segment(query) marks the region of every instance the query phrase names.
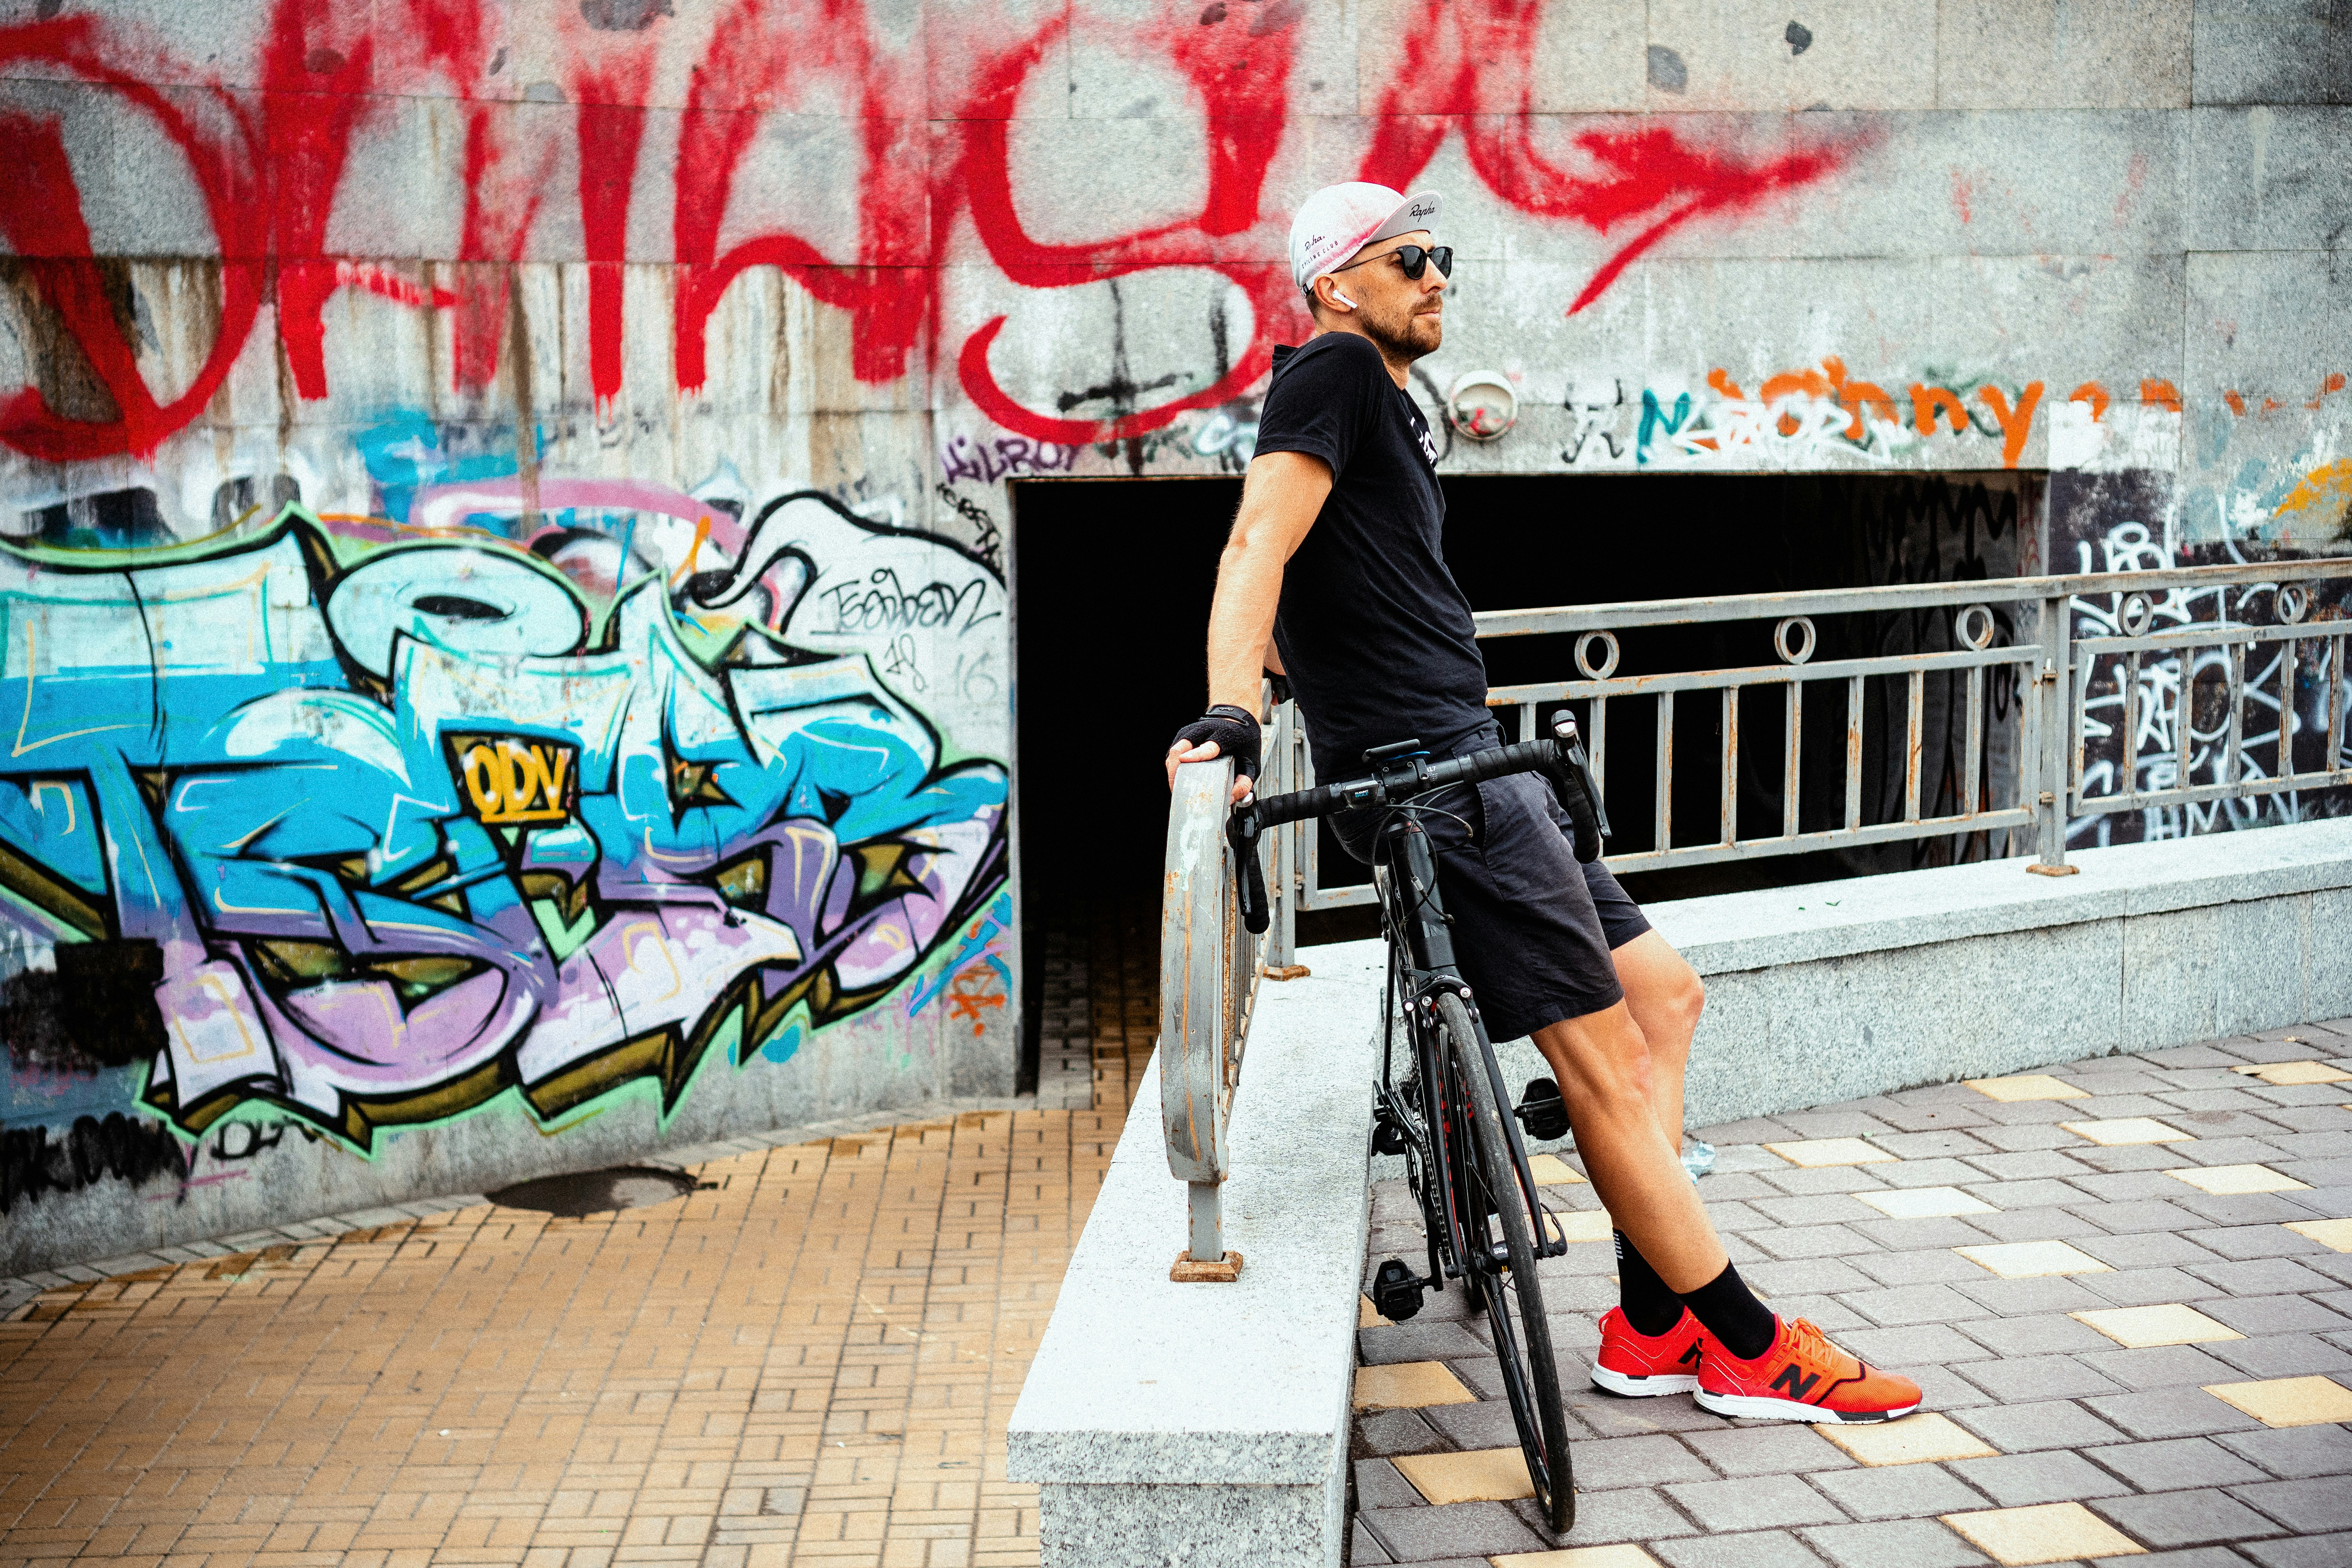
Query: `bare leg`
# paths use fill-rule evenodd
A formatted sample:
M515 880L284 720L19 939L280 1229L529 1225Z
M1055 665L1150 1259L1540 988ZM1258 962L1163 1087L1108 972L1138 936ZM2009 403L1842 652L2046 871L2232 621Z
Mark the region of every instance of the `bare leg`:
M1729 1260L1680 1161L1677 1142L1669 1142L1654 1102L1651 1047L1625 1002L1598 1012L1552 1024L1534 1032L1534 1042L1553 1068L1570 1114L1577 1150L1616 1227L1623 1231L1669 1288L1679 1293L1695 1291L1720 1275Z
M1679 1152L1682 1146L1685 1076L1693 1037L1704 1006L1705 988L1694 968L1654 929L1614 950L1612 959L1633 1020L1648 1043L1651 1098L1660 1125L1672 1147Z

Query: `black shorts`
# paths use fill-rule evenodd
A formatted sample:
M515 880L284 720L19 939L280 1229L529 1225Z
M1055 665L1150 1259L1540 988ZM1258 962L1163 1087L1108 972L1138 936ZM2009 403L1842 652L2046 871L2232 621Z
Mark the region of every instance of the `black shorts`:
M1536 773L1519 773L1434 793L1422 800L1419 816L1438 859L1441 895L1453 924L1455 957L1494 1040L1517 1038L1549 1024L1601 1011L1623 1000L1611 952L1652 929L1639 907L1600 860L1581 865L1574 858L1570 823L1547 781ZM1333 819L1338 834L1352 853L1369 859L1377 814L1362 811ZM1457 755L1498 745L1500 732L1491 728L1448 750Z

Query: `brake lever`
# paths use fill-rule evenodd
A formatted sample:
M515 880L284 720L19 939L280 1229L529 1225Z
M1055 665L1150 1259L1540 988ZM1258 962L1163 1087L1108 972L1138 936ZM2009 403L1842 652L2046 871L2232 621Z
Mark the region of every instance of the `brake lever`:
M1224 837L1236 862L1236 895L1245 927L1254 935L1263 935L1270 924L1269 899L1256 849L1260 830L1255 811L1246 805L1234 809L1229 816Z

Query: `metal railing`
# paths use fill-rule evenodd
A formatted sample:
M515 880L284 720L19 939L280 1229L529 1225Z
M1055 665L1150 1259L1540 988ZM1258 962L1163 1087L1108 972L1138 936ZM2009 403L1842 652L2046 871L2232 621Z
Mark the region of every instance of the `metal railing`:
M1649 842L1606 857L1612 869L1631 872L1984 832L2032 846L2033 871L2063 876L2068 836L2101 816L2352 784L2345 751L2346 645L2352 619L2309 620L2315 584L2352 578L2352 560L2316 560L1492 612L1476 616L1480 638L1570 636L1578 678L1495 687L1487 700L1507 729L1530 735L1543 710L1575 704L1622 845L1645 817ZM1777 664L1619 677L1620 633L1637 629L1769 622ZM1675 842L1677 708L1712 699L1717 802L1711 832ZM1950 647L1811 661L1822 639L1815 618L1911 612L1948 626ZM1371 903L1370 885L1324 886L1318 837L1310 823L1286 829L1297 878L1286 912ZM1843 742L1839 794L1826 813L1806 795L1806 717L1823 686ZM1630 707L1648 721L1649 799L1636 803L1609 784L1612 719ZM1962 733L1933 799L1924 789L1931 679L1962 689L1948 704ZM1892 753L1900 805L1866 815L1866 744L1874 740ZM1762 750L1780 779L1760 810L1742 811L1742 759ZM2248 704L2275 710L2273 767L2249 766ZM1742 730L1748 692L1778 692L1778 720L1761 743ZM2159 616L2188 620L2200 596L2219 600L2219 618L2157 630ZM1293 764L1312 783L1302 727L1292 724ZM2296 741L2319 739L2316 766L2295 763ZM1866 701L1875 681L1901 691L1900 704ZM2250 654L2266 647L2277 656L2248 675ZM1871 707L1900 708L1872 733ZM2200 730L2195 716L2205 696L2215 721ZM2268 610L2268 625L2244 619L2250 610ZM2098 715L2119 707L2119 724Z
M2068 875L2067 838L2121 811L2179 811L2179 832L2195 831L2199 806L2352 784L2346 743L2347 614L2333 607L2313 621L2314 584L2352 581L2352 560L2318 560L1507 611L1477 616L1480 638L1570 635L1578 678L1495 687L1488 703L1521 736L1535 734L1545 710L1575 704L1622 844L1646 815L1650 843L1606 857L1613 870L1634 871L1974 834L2007 834L2006 848L2032 846L2031 872ZM1169 821L1161 950L1160 1085L1171 1171L1189 1185L1189 1241L1171 1279L1234 1279L1242 1259L1223 1247L1219 1194L1230 1168L1229 1129L1253 1005L1263 975L1291 975L1297 913L1373 902L1371 886L1322 886L1318 822L1294 824L1264 835L1272 923L1262 940L1243 927L1225 841L1233 764L1223 761L1180 767ZM1622 631L1769 622L1776 664L1618 677ZM1718 802L1710 834L1674 842L1677 705L1692 699L1713 707ZM1822 638L1815 618L1882 616L1910 611L1917 628L1943 629L1951 647L1812 660ZM1294 708L1268 696L1261 793L1285 793L1314 783L1306 734ZM1611 726L1649 709L1647 810L1608 786ZM1806 721L1827 687L1838 782L1825 809L1806 795ZM1959 735L1929 790L1927 713L1939 690ZM1742 761L1761 751L1779 782L1743 815ZM1761 742L1742 732L1750 693L1778 694L1776 720ZM1875 782L1864 775L1874 740L1892 756ZM2269 716L2267 731L2247 727L2248 708ZM2217 618L2196 621L2197 601L2210 598ZM2274 745L2267 770L2247 753Z
M1232 761L1181 765L1172 792L1164 867L1159 1054L1163 1122L1171 1173L1188 1185L1188 1244L1171 1270L1177 1280L1233 1280L1243 1260L1223 1244L1221 1191L1230 1169L1229 1128L1253 1005L1263 977L1290 978L1306 973L1292 965L1294 877L1292 847L1275 834L1259 843L1273 918L1263 938L1248 932L1239 910L1225 832L1234 773ZM1297 789L1292 705L1272 706L1269 692L1261 700L1264 763L1256 787L1267 794Z

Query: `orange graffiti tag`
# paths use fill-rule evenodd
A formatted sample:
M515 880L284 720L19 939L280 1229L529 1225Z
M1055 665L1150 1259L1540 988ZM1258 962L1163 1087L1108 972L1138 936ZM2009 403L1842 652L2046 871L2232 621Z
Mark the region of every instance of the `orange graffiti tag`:
M2305 406L2308 409L2319 409L2327 395L2346 388L2347 377L2344 373L2331 373L2324 379L2319 393Z
M1768 408L1781 398L1802 394L1825 400L1832 394L1828 379L1819 371L1808 371L1782 373L1767 380L1761 389L1760 397ZM1801 422L1792 415L1783 413L1777 425L1783 437L1794 437L1801 426Z
M964 1018L971 1019L973 1035L984 1033L984 1009L1006 1006L1007 997L1003 993L990 991L993 976L993 969L983 962L971 964L952 978L947 993L950 1022Z
M2016 468L2029 437L2032 418L2044 389L2044 384L2035 380L2023 388L2012 411L2006 395L1998 386L1987 385L1979 389L1979 396L1991 410L2003 434L2003 466L2007 468Z
M1964 434L1970 428L1961 396L1948 388L1927 386L1916 381L1910 388L1916 427L1921 436L1934 436L1937 432L1937 421L1939 414L1948 418L1953 435Z
M1843 361L1834 355L1822 359L1822 366L1839 404L1849 415L1848 437L1860 442L1866 434L1863 415L1864 407L1875 407L1885 423L1899 424L1899 417L1891 396L1881 385L1867 382L1848 380Z
M2144 405L2152 405L2164 407L2176 414L2183 412L2180 395L2174 384L2168 380L2150 378L2141 381L2140 400Z
M2099 422L2112 401L2104 386L2096 381L2085 381L2068 395L2068 402L2088 401L2091 405L2090 416L2094 423Z

